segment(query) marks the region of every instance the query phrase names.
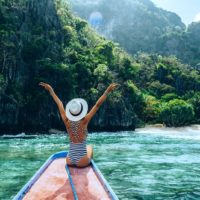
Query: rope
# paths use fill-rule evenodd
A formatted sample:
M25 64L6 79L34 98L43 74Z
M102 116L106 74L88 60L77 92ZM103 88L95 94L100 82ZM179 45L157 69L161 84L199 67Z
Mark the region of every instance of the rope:
M74 198L74 200L78 200L78 198L75 188L72 178L70 174L70 173L67 163L66 165L66 169L69 179L71 187L73 192Z

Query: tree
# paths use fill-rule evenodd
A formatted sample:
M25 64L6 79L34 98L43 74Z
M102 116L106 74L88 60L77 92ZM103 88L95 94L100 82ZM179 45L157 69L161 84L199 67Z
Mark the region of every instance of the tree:
M199 92L195 94L188 100L188 103L192 104L194 109L195 117L195 119L199 124L200 120L200 92Z
M161 105L160 101L155 98L154 96L146 95L145 96L145 101L146 105L143 112L144 114L143 113L143 118L145 122L158 122L160 113L161 111Z
M168 126L176 126L174 127L186 125L192 122L192 121L194 117L194 110L191 104L190 104L183 100L175 99L170 101L168 102L170 103L166 103L163 107L160 115L160 119Z

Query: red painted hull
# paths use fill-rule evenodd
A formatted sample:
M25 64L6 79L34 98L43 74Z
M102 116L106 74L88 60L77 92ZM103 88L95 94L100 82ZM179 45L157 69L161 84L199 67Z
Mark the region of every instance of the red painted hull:
M74 200L73 193L71 187L65 167L66 163L65 158L61 158L54 160L26 194L23 199L26 200L69 200L67 199ZM102 184L91 166L84 168L75 168L69 167L70 172L78 197L78 199L83 200L99 200L101 199L106 200L110 199L109 195L105 190Z

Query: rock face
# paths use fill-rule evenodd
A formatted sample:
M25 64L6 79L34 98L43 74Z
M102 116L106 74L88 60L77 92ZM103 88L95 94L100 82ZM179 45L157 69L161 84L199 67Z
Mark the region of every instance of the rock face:
M4 134L9 132L32 131L47 130L51 128L65 129L60 117L55 104L49 95L38 86L39 81L50 82L65 105L70 99L78 95L87 99L90 107L95 103L95 100L91 100L87 97L87 93L84 93L87 89L86 83L76 77L82 74L81 67L77 68L76 56L79 56L81 50L74 52L72 43L68 43L73 32L79 30L82 25L83 27L85 22L72 21L72 15L62 8L59 0L36 0L6 1L0 2L0 28L1 26L0 38L0 134ZM109 101L102 107L92 121L90 126L92 130L105 130L134 129L136 117L130 103L119 100L117 106L109 105ZM78 35L73 41L78 47L80 41L83 44L90 43L90 38L85 37L85 41ZM62 24L61 19L62 11L67 19L66 26ZM78 92L74 86L74 79L80 84ZM72 48L67 50L71 44Z
M0 97L0 130L5 132L19 130L37 130L38 128L49 127L49 122L48 117L40 118L39 124L34 124L33 117L38 117L42 111L38 110L33 113L30 103L33 95L31 90L37 86L32 82L38 74L38 66L36 62L39 58L43 57L47 51L53 50L53 44L47 46L47 41L49 38L49 30L61 30L61 26L58 17L56 13L54 1L43 0L41 1L30 0L28 1L20 1L4 2L1 6L1 19L2 17L1 25L4 29L1 33L1 39L3 55L1 55L1 61L2 65L0 65L2 81ZM58 41L62 39L61 35L58 31L55 38L52 39L52 42L56 40ZM33 46L34 39L37 38L33 36L38 35L38 46ZM38 109L34 102L35 109ZM44 44L39 45L40 41ZM34 115L37 111L38 115ZM38 123L37 119L34 120Z
M101 131L107 130L111 131L126 130L134 130L135 128L135 123L136 117L134 113L134 111L130 104L129 105L125 105L125 102L121 100L121 101L117 103L114 105L110 105L109 102L106 102L99 111L98 111L91 124L90 127L93 130L103 130Z

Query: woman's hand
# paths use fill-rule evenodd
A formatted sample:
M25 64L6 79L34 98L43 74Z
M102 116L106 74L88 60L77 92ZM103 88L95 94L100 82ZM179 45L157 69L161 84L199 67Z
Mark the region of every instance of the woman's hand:
M49 84L42 82L40 82L39 85L43 87L45 89L50 92L54 90L53 89Z
M84 122L86 124L90 123L89 122L95 114L105 100L106 100L108 93L112 92L118 85L119 87L119 84L113 83L112 84L111 83L105 91L103 95L101 96L93 107L85 117Z
M55 93L53 89L49 84L42 82L41 83L40 81L39 86L42 86L45 90L49 91L50 94L57 105L62 119L66 126L67 126L66 124L68 119L67 119L65 111L63 104L56 94Z
M106 90L106 93L110 93L111 92L118 86L119 86L119 84L113 83L111 84L110 84Z

